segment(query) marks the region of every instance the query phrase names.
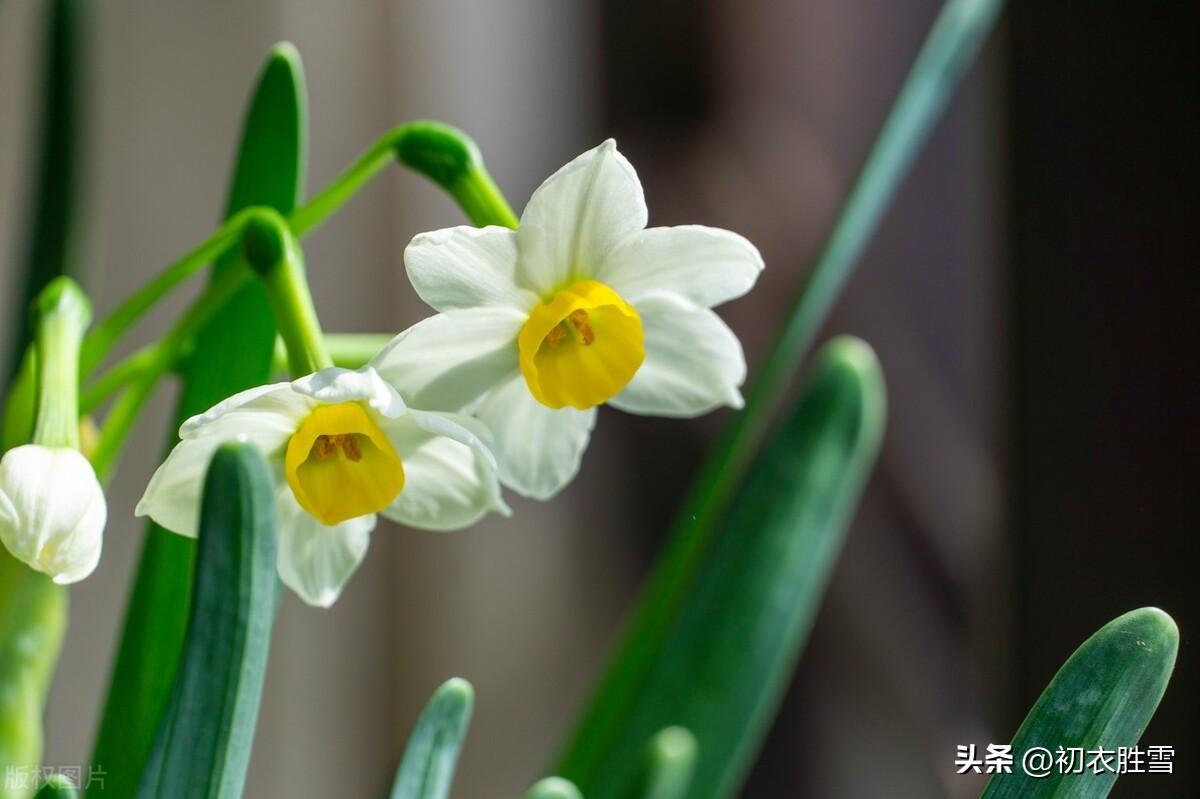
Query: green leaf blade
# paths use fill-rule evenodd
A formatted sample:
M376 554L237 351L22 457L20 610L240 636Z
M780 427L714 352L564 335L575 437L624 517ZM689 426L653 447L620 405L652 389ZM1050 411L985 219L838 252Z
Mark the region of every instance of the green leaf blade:
M474 696L472 686L465 680L454 678L443 684L433 695L420 717L411 735L392 787L390 799L444 799L449 795L462 743L467 731L473 707Z
M122 637L91 763L109 773L104 785L88 793L132 796L149 753L172 683L183 642L195 551L194 542L152 524L148 530L129 602ZM268 205L286 214L299 202L303 189L307 141L307 109L303 73L296 50L286 43L273 49L260 76L249 107L225 216L251 205ZM238 391L268 382L276 332L263 288L254 282L198 334L196 349L183 368L183 387L171 444L179 423ZM232 260L228 257L214 266L214 272L231 268Z
M26 309L41 290L55 277L70 273L74 267L72 253L79 167L79 141L84 139L81 93L81 41L87 22L87 3L82 0L56 0L48 7L46 58L42 71L42 107L37 139L40 146L37 163L23 286L16 299L14 354L9 377L14 377L23 352L31 340L32 329Z
M810 628L843 541L853 509L878 451L885 412L882 376L872 350L860 341L840 338L825 346L789 419L759 457L706 546L681 573L682 591L662 633L660 649L622 649L610 670L619 674L627 657L646 665L644 672L612 693L610 680L598 693L557 773L575 782L589 799L626 796L639 764L640 747L661 729L678 724L694 733L701 753L688 796L697 799L728 796L735 792L764 736Z
M234 799L242 794L262 692L277 595L276 556L276 505L273 474L264 457L252 444L234 444L221 447L214 456L206 477L200 523L193 597L186 638L168 708L161 721L153 749L138 795L146 799Z
M1075 774L1052 773L1040 778L1028 775L1021 766L1022 755L1032 747L1044 747L1055 753L1058 747L1092 750L1135 746L1161 700L1173 671L1179 643L1178 627L1170 616L1157 608L1142 608L1123 615L1105 625L1074 652L1050 682L1011 741L1015 764L1012 773L994 775L982 795L983 799L1099 799L1108 795L1118 775L1110 772Z

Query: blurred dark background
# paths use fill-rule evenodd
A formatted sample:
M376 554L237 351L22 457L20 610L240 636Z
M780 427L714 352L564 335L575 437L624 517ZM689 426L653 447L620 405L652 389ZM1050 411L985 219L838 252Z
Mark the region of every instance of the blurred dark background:
M1126 610L1151 603L1169 611L1183 630L1178 670L1143 743L1175 746L1177 774L1122 777L1113 796L1200 796L1193 630L1200 621L1194 557L1198 393L1196 243L1197 41L1186 3L1012 3L895 202L826 331L861 335L879 351L889 385L890 420L883 454L792 688L746 797L975 797L982 782L954 774L955 745L1006 741L1057 667L1095 629ZM323 185L378 134L403 118L438 116L472 131L515 206L557 165L612 134L644 180L653 224L703 223L736 229L758 243L769 266L756 291L721 311L743 340L752 369L766 348L940 5L936 0L727 0L439 2L369 0L343 7L291 0L196 5L95 3L88 37L82 228L75 256L104 308L207 233L220 205L244 99L264 50L280 38L296 41L306 61L312 104L312 187ZM367 563L333 611L316 612L289 600L279 621L250 791L254 795L359 796L378 786L429 690L452 672L474 680L480 700L456 795L517 796L547 762L596 676L702 453L729 415L673 423L605 412L579 480L552 504L517 503L517 516L446 538L380 528ZM329 329L398 329L423 315L397 264L413 233L461 221L451 205L410 175L383 178L305 244L319 307ZM118 486L102 569L74 591L72 630L51 705L48 762L76 763L85 756L141 527L125 520L152 467L156 443L130 455ZM10 290L28 182L42 3L8 0L0 5L0 276ZM144 435L156 440L171 400L163 398Z

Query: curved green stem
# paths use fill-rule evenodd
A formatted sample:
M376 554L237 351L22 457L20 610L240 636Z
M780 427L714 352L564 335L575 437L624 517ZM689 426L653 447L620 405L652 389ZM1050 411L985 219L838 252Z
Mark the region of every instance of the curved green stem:
M94 411L114 394L142 377L143 373L155 368L160 355L159 341L141 348L120 361L101 375L82 391L80 402L80 413L85 415Z
M375 334L331 333L324 336L324 345L334 365L343 368L356 369L366 365L394 336L390 334ZM278 339L272 364L272 374L287 371L288 365L286 345Z
M397 126L377 141L350 167L324 190L289 215L288 223L295 236L303 236L336 211L368 182L395 160L428 177L450 193L473 223L478 226L495 225L517 228L518 219L485 167L477 146L467 134L453 127L436 122L421 120Z
M85 342L81 363L82 374L88 375L101 363L122 335L159 301L180 284L217 258L236 244L247 221L260 212L259 208L249 208L230 218L203 242L177 261L167 267L147 284L126 299L102 321L93 327Z
M463 132L450 126L430 121L418 121L397 126L374 143L356 162L313 199L287 216L286 225L297 239L312 230L336 211L395 159L434 181L451 194L472 222L480 226L492 224L516 228L519 220L487 171L475 142ZM263 207L249 207L234 215L192 251L168 267L123 302L90 332L86 340L81 360L82 375L89 375L106 357L118 339L174 288L236 245L249 224L274 210Z
M108 476L118 457L130 430L161 378L172 369L198 329L214 316L251 278L251 273L244 266L225 273L213 283L205 293L193 303L168 334L145 351L134 355L140 361L135 380L131 375L124 380L129 386L117 400L104 423L92 461L98 475L102 481ZM130 373L135 367L128 366Z

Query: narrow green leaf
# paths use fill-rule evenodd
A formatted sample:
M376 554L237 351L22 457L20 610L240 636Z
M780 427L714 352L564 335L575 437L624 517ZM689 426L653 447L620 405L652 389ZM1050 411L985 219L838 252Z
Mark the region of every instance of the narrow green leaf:
M768 430L797 369L945 107L993 27L1004 0L947 0L928 34L816 258L805 272L804 285L746 395L746 407L734 419L701 467L663 554L659 558L619 649L561 762L589 794L592 775L603 769L614 741L627 735L622 725L628 706L636 702L679 605L690 586L694 568L711 546L717 520L721 517Z
M1056 766L1044 777L1031 776L1022 766L1022 758L1031 748L1046 748L1053 759L1059 747L1112 751L1115 765L1116 749L1136 745L1159 704L1173 671L1179 642L1178 629L1170 616L1156 608L1143 608L1126 613L1105 625L1071 655L1034 705L1012 741L1014 764L1012 773L994 775L982 795L984 799L1101 799L1107 796L1118 776L1115 772L1061 774ZM1030 763L1034 771L1040 773L1037 763Z
M183 641L195 547L192 541L150 524L130 599L122 638L92 761L108 773L104 787L91 792L120 796L132 795L144 766L173 679ZM285 214L293 208L302 194L307 134L306 97L299 55L287 44L274 48L261 74L249 108L225 216L252 205L268 205ZM233 393L268 381L276 331L263 289L255 282L198 334L196 350L183 368L183 388L176 422L203 411ZM230 268L232 260L217 263L216 271Z
M72 270L71 251L76 194L78 141L82 135L80 108L80 40L86 9L84 0L55 0L48 8L47 34L42 79L41 118L36 139L41 146L37 161L23 288L15 298L18 304L14 311L14 357L9 366L11 378L20 364L20 357L29 343L32 330L26 310L36 295L54 278Z
M548 777L535 784L526 795L525 799L583 799L582 795L574 784L567 780L557 777Z
M434 694L421 715L411 735L392 787L390 799L443 799L449 795L459 754L469 723L473 705L473 689L467 681L455 678L443 684Z
M45 782L35 795L35 799L74 799L79 795L76 787L69 778L61 774L53 774L47 778Z
M3 436L0 452L30 440L35 396L31 359L26 355L32 331L28 309L34 297L54 278L69 271L75 205L77 138L80 133L79 104L79 42L84 8L81 0L57 0L49 4L41 92L41 118L35 135L39 144L22 288L11 298L17 305L8 309L12 324L12 351L3 383L10 383L3 415ZM67 589L18 562L0 545L0 687L0 782L0 799L25 796L24 786L13 787L3 776L10 769L36 769L40 763L43 736L42 721L45 700L66 627ZM15 379L23 371L25 380Z
M877 454L884 420L884 389L878 364L871 349L857 339L835 339L823 349L793 412L752 468L715 530L708 547L698 554L661 638L662 646L635 654L649 666L634 688L609 707L603 690L593 701L592 711L559 773L575 782L589 799L623 796L633 778L643 743L665 726L680 725L694 733L702 752L688 796L697 799L730 796L736 791L764 736L813 621L863 485ZM598 720L602 728L621 731L600 741L580 741Z
M263 455L251 444L232 444L216 450L205 481L199 531L193 595L185 642L167 711L162 718L138 794L143 799L235 799L242 795L259 708L277 599L276 536L276 506L273 475Z
M698 745L694 735L687 729L680 727L670 727L657 733L647 744L641 772L628 795L628 799L684 799L691 784L698 753Z

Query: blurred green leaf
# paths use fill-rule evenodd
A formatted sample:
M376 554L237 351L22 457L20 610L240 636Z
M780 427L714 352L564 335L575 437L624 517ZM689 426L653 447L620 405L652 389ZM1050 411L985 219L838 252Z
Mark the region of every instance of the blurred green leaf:
M449 795L461 746L469 725L473 704L473 689L467 681L456 678L445 682L434 694L421 715L411 735L392 787L390 799L443 799Z
M694 733L701 752L689 798L728 797L735 792L770 723L796 659L810 629L859 496L877 453L884 421L884 389L878 364L871 349L858 340L845 338L830 342L820 354L795 409L753 466L707 545L679 576L683 589L661 633L661 647L632 654L646 667L633 684L604 683L558 772L575 782L589 799L623 796L635 777L643 744L660 729L677 724ZM617 672L631 652L622 649L611 667ZM643 601L660 601L653 593Z
M716 527L760 446L798 367L946 105L994 25L1003 0L948 0L935 20L815 260L807 270L795 302L746 395L746 407L733 420L700 469L668 543L659 558L619 649L561 762L568 774L573 775L591 799L593 780L604 780L613 750L631 747L624 724L654 670L667 633L675 623L676 610L691 587L694 571L713 546ZM700 729L696 731L708 762L707 743Z
M77 140L81 130L78 99L80 68L79 43L83 0L57 0L48 6L41 92L41 119L35 135L40 147L36 163L23 284L13 299L17 306L8 309L12 323L12 352L4 384L24 369L28 379L11 383L17 389L6 394L0 452L28 441L31 433L35 395L31 361L26 355L32 329L28 310L35 296L54 278L69 271L75 204ZM42 746L42 718L45 700L66 627L67 590L15 560L0 545L0 687L0 770L39 766ZM0 798L24 795L27 791L10 787L0 774Z
M251 444L225 445L216 451L206 476L200 519L193 595L186 637L168 707L163 715L138 794L143 799L235 799L242 795L261 698L277 598L276 533L276 505L273 474L263 455Z
M1031 747L1046 747L1053 756L1058 747L1113 750L1136 745L1163 696L1174 667L1179 642L1178 629L1169 615L1156 608L1143 608L1126 613L1105 625L1072 654L1034 705L1012 741L1014 764L1012 773L994 775L981 796L986 799L1098 799L1108 795L1118 775L1111 772L1075 774L1061 774L1055 769L1046 777L1032 778L1021 766L1021 758Z
M154 525L149 525L128 608L111 684L92 761L108 772L104 787L89 792L131 796L143 769L172 682L182 645L192 576L195 542ZM254 205L268 205L286 214L301 197L306 157L307 125L306 97L299 55L286 43L273 49L260 77L249 108L226 214ZM200 332L194 352L183 368L183 387L174 431L185 418L203 411L237 391L268 382L275 337L274 324L263 288L255 281ZM237 252L214 266L217 272L230 268Z
M32 329L26 309L44 286L54 278L70 271L76 198L78 141L82 138L79 79L81 74L80 31L85 21L86 8L84 0L55 0L49 5L46 32L45 61L42 68L41 117L36 136L40 149L37 158L23 287L15 298L13 358L9 366L11 378L19 367L21 356L30 342Z
M548 777L535 784L526 795L525 799L583 799L582 795L574 784L567 780L557 777Z

